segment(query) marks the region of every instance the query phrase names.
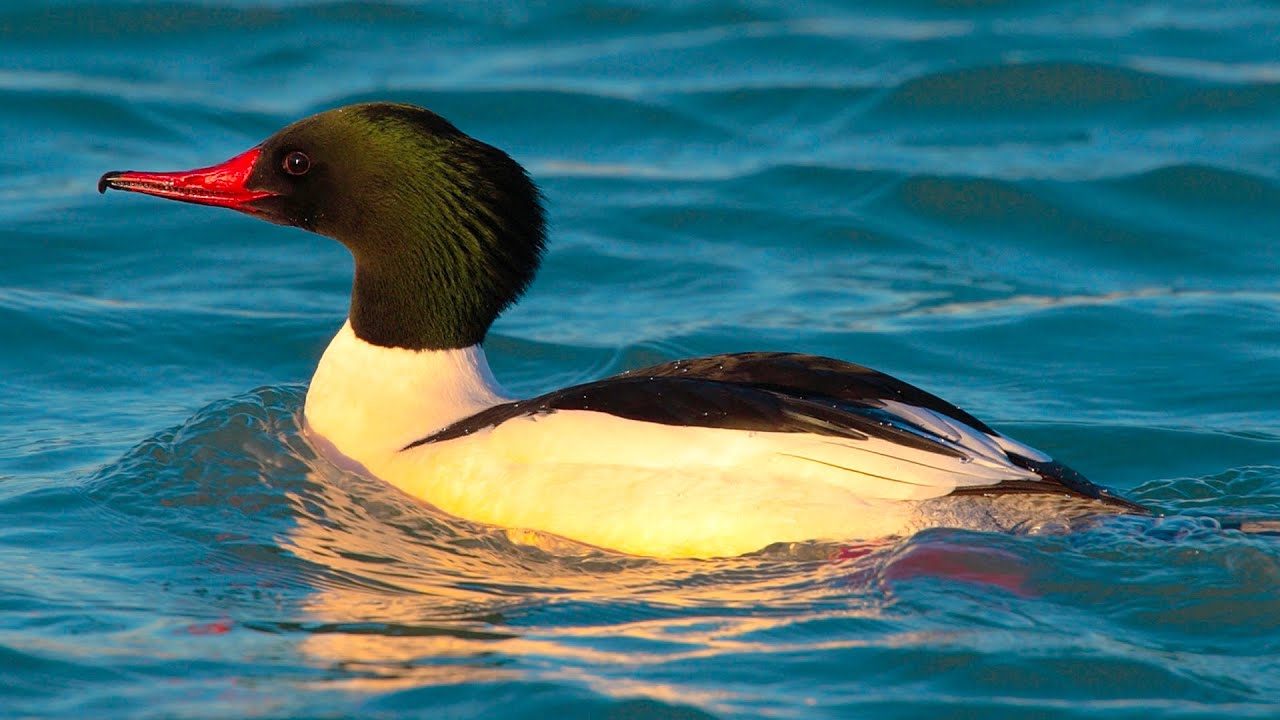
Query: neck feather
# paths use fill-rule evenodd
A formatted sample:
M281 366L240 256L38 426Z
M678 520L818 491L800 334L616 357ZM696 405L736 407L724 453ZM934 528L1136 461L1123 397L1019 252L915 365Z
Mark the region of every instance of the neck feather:
M403 257L388 254L388 258L375 263L357 256L351 299L349 324L357 337L373 345L396 349L421 350L442 350L466 348L483 342L489 327L506 303L499 305L483 294L486 288L469 280L476 271L459 263L452 273L442 272L444 262L408 252Z
M495 319L525 292L538 270L546 240L540 195L522 168L501 151L461 135L437 153L424 169L402 183L377 186L379 191L358 213L343 205L347 220L321 230L342 241L352 252L355 268L349 320L358 337L376 345L420 350L462 348L481 343Z
M479 411L507 400L490 370L484 352L479 345L447 350L415 350L375 345L357 336L348 321L333 339L321 359L308 390L305 413L309 431L324 438L349 459L366 464L387 453L397 452L409 443Z

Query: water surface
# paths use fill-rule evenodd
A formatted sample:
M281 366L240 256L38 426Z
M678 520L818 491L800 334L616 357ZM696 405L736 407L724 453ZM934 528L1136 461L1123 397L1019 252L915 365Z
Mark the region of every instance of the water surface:
M1274 717L1280 697L1280 545L1218 528L1213 516L1280 516L1280 215L1280 43L1280 9L1268 2L1044 2L666 3L117 2L0 3L0 500L0 717L858 717L1105 718ZM623 557L443 516L384 485L328 466L298 432L301 403L313 364L345 314L351 260L336 242L211 209L93 192L103 170L193 168L232 156L299 116L372 98L422 103L525 163L544 189L553 221L551 254L528 297L500 321L487 344L495 370L510 390L528 394L679 356L754 349L811 351L867 364L920 384L1174 519L1112 521L1069 535L1011 536L940 530L875 544L778 546L738 559L669 562Z

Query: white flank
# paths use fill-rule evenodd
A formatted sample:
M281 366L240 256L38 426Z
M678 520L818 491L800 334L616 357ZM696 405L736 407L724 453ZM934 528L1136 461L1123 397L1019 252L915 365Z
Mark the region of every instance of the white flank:
M506 402L479 347L447 351L415 351L374 346L357 338L347 323L326 350L307 394L307 430L362 469L445 511L467 519L509 527L533 529L624 552L655 556L724 556L753 551L775 542L876 537L911 532L920 527L919 501L942 497L961 486L986 486L1013 479L1032 480L1037 476L1012 464L999 447L1022 445L984 434L928 410L896 402L887 403L889 411L921 427L964 455L962 459L878 439L856 440L802 433L754 432L640 422L598 412L577 410L522 416L463 437L403 450L408 444L487 407ZM1026 447L1026 456L1043 457Z

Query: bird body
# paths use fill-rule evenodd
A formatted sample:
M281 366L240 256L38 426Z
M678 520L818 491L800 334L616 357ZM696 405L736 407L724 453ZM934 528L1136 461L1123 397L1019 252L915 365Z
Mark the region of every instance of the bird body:
M522 168L501 151L469 137L432 112L406 105L367 102L304 119L221 165L183 173L107 173L99 189L116 188L231 209L334 237L350 248L356 265L349 318L328 346L311 381L304 413L307 432L333 461L384 480L446 512L480 522L547 532L607 549L654 556L716 556L746 553L776 542L881 537L941 524L1000 529L1097 513L1145 511L928 392L876 371L834 359L791 353L744 353L676 361L520 400L506 396L490 370L481 344L493 322L527 287L538 267L545 240L540 196Z

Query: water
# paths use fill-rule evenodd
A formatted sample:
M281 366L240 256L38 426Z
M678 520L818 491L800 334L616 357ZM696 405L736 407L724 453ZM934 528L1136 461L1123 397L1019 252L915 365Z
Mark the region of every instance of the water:
M5 2L0 9L0 519L0 717L856 717L1107 718L1274 717L1280 704L1280 544L1221 530L1206 516L1280 516L1280 214L1280 8L1269 2L950 2L798 3L573 3L536 4ZM298 433L304 383L347 303L350 258L333 242L225 212L93 191L105 169L185 169L228 158L301 115L375 97L425 104L527 164L546 192L554 225L548 265L524 302L499 322L488 348L507 388L526 394L681 355L781 348L832 355L881 368L935 391L1101 481L1178 519L1112 521L1075 534L1020 537L937 530L879 544L779 546L742 559L672 562L620 557L444 517L381 484L328 467Z

